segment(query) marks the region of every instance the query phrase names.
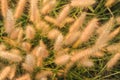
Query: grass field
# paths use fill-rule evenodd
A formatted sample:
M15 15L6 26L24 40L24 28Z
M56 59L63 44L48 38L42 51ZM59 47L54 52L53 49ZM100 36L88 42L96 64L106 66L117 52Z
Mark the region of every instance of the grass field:
M42 13L41 10L47 3L43 5L43 1L46 1L44 0L38 0L38 5L36 2L34 5L34 0L28 0L25 4L24 9L19 17L14 17L18 2L18 0L7 0L8 2L8 6L7 10L10 10L5 13L4 14L5 8L1 8L6 4L2 5L2 0L0 0L0 55L0 80L53 80L120 80L120 56L118 59L117 63L112 67L114 68L107 69L107 63L112 57L118 53L118 57L120 53L120 27L120 20L118 22L117 20L118 16L120 18L120 0L115 0L115 2L110 6L106 7L105 5L107 0L92 0L90 1L95 1L95 3L89 6L85 7L75 7L70 5L70 10L68 10L68 14L63 19L62 21L58 20L58 24L53 22L55 22L56 21L66 4L71 4L71 0L56 0L55 6L54 7L51 11L46 14ZM85 34L82 34L86 28L87 24L89 26L90 22L93 18L97 18L97 22L93 24L90 25L94 26L98 26L93 32L89 39L86 40L88 41L83 41L83 43L79 44L75 48L73 47L75 43L79 38L77 38L72 44L68 45L64 44L66 38L69 33L73 34L72 36L74 39L75 33L76 32L80 32L80 38L82 36L81 35L86 36ZM79 17L83 12L86 12L86 17L82 25L78 26L80 29L70 32L70 28L71 26ZM102 57L94 56L94 58L91 52L90 55L88 50L88 56L86 52L85 55L83 53L83 57L74 58L74 56L81 56L79 54L90 48L90 49L94 50L94 46L96 46L97 42L98 41L99 41L96 49L99 50L93 53L95 53L100 51L104 54ZM50 39L48 35L51 30L55 29L59 31L59 35L56 33L52 35L58 35L54 39ZM107 23L108 21L107 27L112 26L109 31L109 28L103 28L103 32L102 30L98 35L97 30L102 26ZM117 50L115 51L111 51L107 50L109 46L113 45L114 48L114 44L118 44ZM64 22L67 17L69 17L74 21L72 21L61 26L58 26L63 22ZM117 34L108 40L107 40L112 32L117 29L119 29ZM62 56L63 55L67 55L70 59L64 64L66 58L64 56L57 61L54 61L58 58ZM56 20L51 22L50 21L45 19L46 16L49 16ZM71 65L67 72L66 73L67 66L68 68L67 64L72 63L73 61L72 67ZM34 15L32 17L32 12L31 3L33 3L33 12ZM27 78L21 79L25 74L27 74ZM88 59L88 62L83 65L86 58ZM4 69L7 67L11 68L9 69L4 72ZM37 11L35 7L37 5L39 15L38 16ZM72 38L68 38L66 42L66 43L70 41ZM101 34L106 35L106 37L102 36L102 39L100 38ZM18 32L14 33L13 32L18 29ZM11 79L10 77L13 73L13 77ZM92 33L88 33L88 37ZM59 36L59 40L57 44L57 41L57 40ZM22 65L25 63L27 66ZM111 18L115 18L112 21ZM38 79L36 77L36 75L38 75ZM29 24L30 28L27 27ZM109 33L104 33L105 31ZM15 74L14 71L14 67L15 69ZM50 1L48 0L48 4ZM97 39L101 39L100 41ZM22 43L26 42L26 44ZM7 73L9 74L5 74L5 72ZM17 57L13 56L16 55ZM12 15L10 14L13 13ZM56 48L55 46L56 43Z

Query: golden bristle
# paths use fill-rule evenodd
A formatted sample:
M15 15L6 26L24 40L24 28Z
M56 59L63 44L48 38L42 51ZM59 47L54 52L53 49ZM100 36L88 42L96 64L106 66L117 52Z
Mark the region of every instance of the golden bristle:
M71 0L71 6L76 7L85 7L85 8L90 6L96 3L96 1L94 0Z
M2 59L5 59L12 62L21 62L22 61L22 57L19 55L10 53L6 51L1 51L0 56Z
M20 28L15 28L13 32L11 32L10 37L12 39L17 39L18 37L19 31L20 33Z
M41 71L41 72L37 74L35 79L37 80L41 79L40 80L44 77L47 77L52 75L53 74L52 71L46 71L48 70L44 71Z
M91 59L85 58L84 59L80 59L80 60L77 65L78 65L78 67L82 66L83 67L93 67L94 65L93 61Z
M103 31L99 36L100 37L96 40L96 44L94 45L98 46L98 44L100 48L101 47L105 46L110 39L108 39L108 36L113 26L114 22L114 18L112 18L114 17L110 18L110 20L103 25L105 27Z
M78 31L83 24L84 21L86 17L86 13L84 13L86 12L82 13L78 19L70 26L69 32L73 32Z
M56 29L54 29L50 30L50 31L47 36L48 36L48 38L53 40L57 38L57 37L60 33L60 31Z
M1 43L0 44L0 50L5 51L6 49L6 48L5 44Z
M11 70L11 68L12 67L8 66L6 67L1 71L0 76L0 80L5 80L9 74Z
M65 65L70 59L70 55L64 54L66 55L64 55L57 57L56 58L54 61L57 65Z
M59 34L61 35L57 35L59 36L57 37L55 42L54 45L54 50L56 51L60 51L58 50L62 49L63 43L63 38L64 38L62 34Z
M44 5L42 9L41 8L41 13L45 15L46 14L50 12L55 6L56 4L56 0L51 0L53 1L50 1Z
M31 48L31 44L28 42L23 42L21 46L22 46L23 50L26 50L24 51L29 52Z
M113 3L115 3L116 0L106 0L105 6L107 7L111 7Z
M1 8L2 16L5 18L7 14L8 10L8 0L1 0Z
M12 10L10 9L8 9L6 15L6 16L4 20L5 24L4 23L5 32L9 34L9 36L14 29L15 27L15 20L13 16ZM3 1L4 0L2 0L2 1Z
M35 33L36 33L35 29L30 25L29 24L26 28L25 32L26 38L31 40L32 39L35 37Z
M69 4L67 5L65 5L65 6L62 10L58 16L56 20L56 25L60 26L58 25L60 25L60 22L61 24L68 15L70 10L70 8L71 8ZM63 27L62 25L60 28Z
M69 45L74 44L74 43L79 37L81 33L82 32L78 31L76 32L71 32L66 35L64 42L65 45Z
M31 80L30 75L31 74L26 73L28 74L25 74L22 76L16 79L17 80Z
M93 18L88 24L81 34L80 38L77 40L73 46L75 48L79 46L77 45L81 45L79 44L87 41L88 41L93 34L93 33L98 26L98 19L97 18Z
M27 0L19 0L17 7L15 11L14 17L16 18L14 19L18 19L22 14Z
M17 67L16 69L16 65L12 65L11 67L12 67L10 72L8 78L11 80L15 77Z
M109 70L117 63L120 58L120 53L115 54L111 59L110 59L106 65L107 69L108 70Z

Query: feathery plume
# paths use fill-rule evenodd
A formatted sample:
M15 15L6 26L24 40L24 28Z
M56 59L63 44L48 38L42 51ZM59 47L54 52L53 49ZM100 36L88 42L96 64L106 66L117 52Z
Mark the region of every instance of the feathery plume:
M45 21L41 21L36 25L36 29L41 31L42 36L43 35L45 35L50 31L50 27Z
M16 54L13 54L6 51L0 51L0 57L4 59L8 59L6 60L14 62L18 62L22 61L22 57Z
M31 48L31 44L28 42L23 42L21 46L22 46L23 50L26 50L24 51L29 52Z
M20 28L19 31L17 41L18 43L22 41L23 40L23 36L24 32L22 28Z
M48 0L42 0L42 4L43 6L45 5L50 1Z
M61 27L65 25L66 23L70 23L74 21L74 19L70 17L66 17L65 20L61 21L63 22L58 25L57 26ZM45 16L44 19L47 21L56 25L57 24L56 19L53 18L49 16Z
M13 80L14 76L15 78L16 69L16 65L12 65L11 67L12 67L8 77L10 80Z
M80 27L81 27L86 17L86 13L84 11L80 16L70 27L69 32L73 32L78 31Z
M104 56L104 53L101 51L97 51L99 52L96 52L91 55L92 57L96 57L99 58Z
M1 0L1 8L2 16L5 18L7 14L8 10L8 0Z
M4 68L0 74L0 80L5 80L9 74L10 70L11 72L11 68L12 67L8 66Z
M58 35L58 36L54 44L54 50L56 51L60 51L58 50L62 49L63 43L63 38L64 38L62 34Z
M35 37L35 32L36 32L34 28L30 25L29 24L26 28L25 32L26 36L26 38L31 40L32 39Z
M120 17L118 17L117 19L116 17L117 24L120 24Z
M27 1L28 0L19 0L17 7L15 11L15 14L14 15L15 19L18 19L21 15L24 9L25 5Z
M12 39L17 39L18 38L18 34L19 34L21 28L15 28L14 31L11 32L10 37Z
M103 25L105 27L104 30L100 35L95 44L97 47L99 45L100 48L105 46L109 40L108 37L109 34L113 26L114 22L114 18L112 18L114 17L110 18L110 20Z
M117 62L120 58L120 53L118 53L114 55L108 62L106 66L108 71L109 70L117 63Z
M74 43L79 37L81 33L82 32L79 31L75 32L71 32L66 35L64 42L65 45L70 45Z
M87 26L81 34L80 38L77 40L73 46L74 48L78 47L79 44L85 42L89 40L89 39L92 35L95 30L98 26L98 19L97 18L93 18L88 24Z
M119 48L120 50L120 43L115 43L117 44L113 44L107 47L106 50L110 52L120 52Z
M21 50L15 49L14 48L10 50L10 53L20 55L20 51Z
M57 37L60 33L61 32L57 29L53 29L51 30L50 30L47 36L48 36L48 38L53 40L57 38Z
M30 76L31 75L27 73L27 74L24 75L16 79L17 80L31 80Z
M64 20L67 16L69 13L70 9L70 5L68 4L69 5L65 5L65 6L62 10L58 16L56 20L56 25L59 26L60 26L60 22L61 24L63 20L64 22ZM60 28L63 27L62 25Z
M40 17L39 10L37 4L38 4L38 0L30 0L30 21L35 22L33 23L38 23L40 21Z
M6 50L6 46L2 43L0 43L0 49L1 51L5 51Z
M36 61L34 55L30 54L27 54L26 59L25 57L25 61L22 65L22 68L29 72L32 72L34 67L35 67L36 63Z
M50 12L55 6L56 4L56 0L51 0L53 1L50 1L44 5L42 9L41 8L41 13L45 15L46 14Z
M56 58L54 61L57 65L65 65L70 59L70 55L64 54L66 55L64 55L57 57Z
M78 67L82 66L83 67L93 67L94 65L93 61L91 59L85 58L84 59L80 59L80 63L79 61L77 65L78 65Z
M118 28L114 30L114 31L109 34L108 38L109 40L113 39L117 34L118 36L118 34L120 31L120 27L118 27Z
M5 28L5 32L9 34L11 34L12 30L13 31L15 27L15 22L12 11L10 10L12 9L8 9L7 12L4 22L5 22L4 26ZM3 1L5 0L1 0Z
M41 79L40 80L44 77L47 77L52 75L53 73L50 71L41 71L41 72L37 74L35 79L37 80Z
M25 63L31 67L33 68L35 65L36 61L34 55L30 54L27 54L26 58L25 59Z
M105 6L107 7L111 7L113 3L115 3L116 0L106 0Z
M96 1L94 0L71 0L71 6L76 7L84 7L82 8L86 7L85 8L90 6L94 4L95 4Z

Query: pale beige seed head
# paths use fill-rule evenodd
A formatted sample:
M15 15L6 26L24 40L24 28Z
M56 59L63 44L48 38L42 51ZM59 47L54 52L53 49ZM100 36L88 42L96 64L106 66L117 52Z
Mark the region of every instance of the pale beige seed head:
M23 40L23 36L24 32L22 28L19 28L18 36L17 41L18 43L22 41Z
M93 61L92 60L87 58L83 58L82 60L81 58L79 63L78 61L78 66L87 67L93 67L94 65Z
M36 28L36 29L41 31L41 35L45 35L50 31L50 27L45 21L41 21L35 26Z
M117 24L120 24L120 17L118 17L116 18Z
M11 32L10 37L12 39L17 39L18 37L19 31L20 33L20 28L15 28L14 31Z
M113 44L107 47L106 48L107 51L115 53L118 52L120 52L120 43L116 43L118 44Z
M105 6L107 7L111 7L116 1L117 0L106 0Z
M76 18L76 20L70 27L69 32L73 32L78 31L83 24L83 22L84 22L86 17L86 13L84 11L77 20Z
M25 74L15 80L31 80L30 75L31 74L26 73L28 74Z
M38 5L38 0L30 0L30 21L31 21L36 24L37 23L40 21L40 17Z
M110 33L108 39L111 40L116 36L118 35L120 31L120 27L118 27L118 28L114 30L114 31Z
M25 70L29 72L33 72L33 68L27 64L26 63L22 63L22 68Z
M41 10L41 14L45 14L44 15L49 13L55 6L56 4L56 0L53 0L49 1L46 5L45 4Z
M0 43L0 50L5 51L6 49L6 45L2 43Z
M25 6L25 2L26 4L27 0L19 0L19 1L14 14L15 19L18 19L22 14Z
M9 66L6 67L1 71L0 76L0 80L5 80L8 76L9 72L11 71L11 67Z
M38 58L40 57L44 58L48 57L49 54L48 53L47 49L43 48L45 47L37 46L39 47L36 47L33 54Z
M53 18L49 16L45 16L44 19L49 22L55 24L56 24L56 20Z
M57 37L60 33L60 31L56 29L51 29L53 30L50 30L47 36L48 36L48 38L53 40L57 38Z
M13 79L15 76L17 67L16 69L16 65L12 65L11 67L12 67L8 77L10 80L14 80Z
M66 55L63 55L56 57L57 58L53 61L58 65L65 65L68 61L69 63L70 57L70 55L64 54Z
M120 58L120 53L115 54L111 59L110 59L106 65L107 69L108 70L109 70L116 65L118 61Z
M52 75L53 75L52 71L45 70L47 71L42 71L36 75L35 79L38 80L44 77L48 77Z
M96 3L96 1L94 0L71 0L71 6L76 7L84 7L82 8L86 7L85 8L90 6Z
M27 25L29 26L26 26L25 34L27 39L33 39L35 36L36 31L35 30L31 25Z
M88 41L93 34L95 30L98 26L98 19L97 18L93 18L88 24L81 34L81 35L78 40L77 40L73 46L74 48L78 47L81 43Z
M95 53L94 53L90 56L95 57L99 58L104 56L104 52L100 51L99 51Z
M5 59L9 61L16 62L21 62L22 61L22 57L21 56L14 53L15 54L11 53L10 53L6 51L1 51L0 57L3 59Z
M7 12L6 16L4 20L4 24L5 32L9 34L9 36L14 29L15 27L15 20L13 16L12 10L10 9L8 9ZM2 0L2 1L3 1L4 0Z
M70 7L69 3L68 5L65 5L65 6L62 10L58 16L56 20L56 25L58 25L59 27L60 23L62 23L68 15L71 7Z
M31 54L27 54L25 59L25 63L33 68L34 67L36 63L35 56Z
M80 36L81 31L80 33L80 31L76 32L71 32L66 35L64 42L65 45L70 45L74 43Z
M5 18L7 14L8 10L8 0L1 0L1 8L2 16Z
M56 51L60 51L58 50L62 49L63 44L63 40L64 38L62 34L59 34L61 35L57 35L59 36L57 37L55 42L54 45L54 50Z
M99 47L104 47L110 39L109 40L108 36L113 26L114 22L114 17L111 17L110 20L103 25L105 27L102 33L101 33L96 41L96 44L94 45L98 46L99 44Z
M27 51L28 52L29 52L31 48L31 44L28 42L23 42L21 46L22 46L23 50Z
M20 55L20 51L21 50L15 49L14 48L10 50L10 53Z

